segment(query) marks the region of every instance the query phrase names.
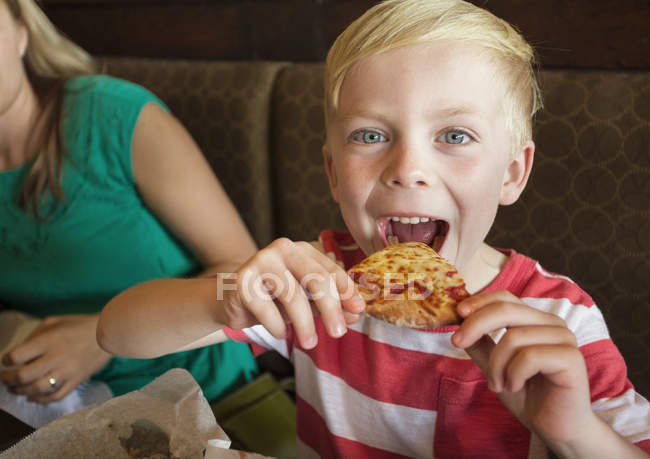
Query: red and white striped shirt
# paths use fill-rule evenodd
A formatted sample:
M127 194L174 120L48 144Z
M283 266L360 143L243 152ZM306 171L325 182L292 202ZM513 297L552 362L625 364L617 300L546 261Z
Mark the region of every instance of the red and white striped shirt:
M518 457L546 457L546 446L511 414L488 388L484 375L464 351L453 346L449 338L458 326L450 326L428 331L399 327L365 316L340 339L330 339L318 317L316 322L319 344L311 351L299 347L291 328L285 340L277 340L261 326L240 330L225 330L230 338L277 350L294 363L297 388L298 433L298 457L431 457L444 458L473 457L489 458ZM513 251L508 251L509 259L503 270L486 291L506 289L532 307L561 316L575 334L587 364L593 409L619 433L650 452L650 403L635 392L627 377L624 360L610 338L601 313L590 297L568 278L547 272L535 261ZM320 243L324 251L347 268L362 260L364 255L348 233L327 230L321 234Z

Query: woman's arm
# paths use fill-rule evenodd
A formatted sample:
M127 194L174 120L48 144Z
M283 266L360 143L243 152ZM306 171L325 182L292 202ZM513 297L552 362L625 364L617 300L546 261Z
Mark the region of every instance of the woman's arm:
M175 118L152 102L144 107L136 125L132 146L132 164L137 187L148 207L195 255L205 268L200 279L169 279L147 282L130 291L123 292L109 303L102 314L97 333L98 341L108 351L126 357L152 357L225 340L223 332L214 334L221 326L215 323L214 312L217 302L217 292L221 280L204 277L233 272L255 253L256 247L237 211L229 199L202 153L186 130ZM131 303L140 305L136 312L129 309ZM124 320L128 309L130 320Z
M187 131L175 118L153 103L149 103L143 109L136 126L132 147L132 163L137 187L147 205L198 258L209 274L234 271L255 253L256 247L236 209L224 191L206 159Z

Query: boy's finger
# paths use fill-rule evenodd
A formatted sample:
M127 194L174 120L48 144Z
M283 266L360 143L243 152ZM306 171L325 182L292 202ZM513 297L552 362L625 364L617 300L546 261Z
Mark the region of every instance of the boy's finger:
M465 348L471 345L482 336L504 328L533 325L560 326L566 327L564 320L553 314L540 311L520 302L495 302L475 311L463 320L459 328L454 335L454 344L459 347Z
M555 385L567 388L582 386L587 388L589 383L586 379L586 370L581 352L574 347L559 345L546 345L544 346L533 346L523 349L515 355L506 370L506 378L505 385L508 391L513 392L521 390L528 380L536 375L541 374ZM578 378L583 379L581 383Z
M336 283L342 305L349 312L355 314L360 314L365 310L366 304L363 298L357 289L354 282L345 271L341 270L335 273Z
M264 282L262 278L251 271L239 279L240 284L238 286L244 306L255 318L257 322L264 326L274 337L281 339L286 335L286 324ZM244 278L249 279L244 282Z
M351 325L358 322L364 314L357 314L346 311L344 311L343 313L347 325Z
M499 302L519 302L520 300L509 292L505 290L499 290L483 293L479 293L469 297L459 303L457 309L459 314L464 318L477 311L491 304Z
M362 318L363 314L358 314L350 312L343 310L343 316L346 324L349 325L356 323ZM312 303L311 303L312 312L314 316L321 316L320 312L316 306Z
M317 338L312 311L309 301L305 293L294 277L287 270L283 277L282 285L274 287L270 287L270 293L275 297L275 301L281 303L286 316L293 325L298 340L301 346L306 349L312 349L317 343Z
M329 335L335 338L342 336L347 330L341 302L338 292L333 285L333 279L329 276L326 281L317 277L309 281L302 283L311 300L318 310Z
M343 316L346 324L351 325L356 323L363 317L363 313L359 314L353 313L343 310ZM316 306L311 302L312 312L314 316L321 316L320 312Z
M335 338L342 336L347 330L347 328L343 314L342 304L333 274L326 270L325 267L313 258L303 256L287 260L287 266L294 278L298 280L302 288L307 293L309 300L315 304L319 311L325 326L329 335Z
M484 335L472 345L464 349L467 353L487 377L490 357L495 346L494 342L490 336Z
M327 270L334 281L337 292L338 292L339 300L343 307L350 312L356 314L361 313L365 308L365 302L356 288L355 284L343 268L338 265L330 258L306 242L309 248L305 247L313 258L326 270Z
M490 356L488 379L495 385L492 389L498 392L505 387L505 372L507 367L517 353L522 349L530 346L547 345L559 345L571 347L576 347L577 343L574 335L567 327L531 326L519 327L508 330L496 345Z

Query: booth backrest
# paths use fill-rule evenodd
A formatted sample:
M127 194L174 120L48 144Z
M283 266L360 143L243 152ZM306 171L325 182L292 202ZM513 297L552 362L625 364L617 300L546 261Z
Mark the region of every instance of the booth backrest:
M518 203L501 209L487 241L496 246L512 248L540 260L547 269L570 276L592 295L608 321L611 334L627 360L632 381L643 395L650 396L650 72L637 72L543 70L540 75L546 108L539 114L535 129L536 153L534 169L528 186ZM107 73L142 84L162 98L195 138L260 246L281 235L297 240L314 240L323 228L344 228L337 206L330 197L321 154L324 135L322 81L323 63L193 61L126 58L105 58Z

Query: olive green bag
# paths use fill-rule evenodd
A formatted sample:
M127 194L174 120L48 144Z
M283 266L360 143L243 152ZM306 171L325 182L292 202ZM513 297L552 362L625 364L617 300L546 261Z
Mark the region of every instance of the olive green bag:
M231 448L259 453L268 456L280 458L296 458L296 405L290 394L295 394L295 379L287 378L278 382L270 373L265 373L256 379L225 398L213 404L212 408L218 423L224 430L233 442Z

